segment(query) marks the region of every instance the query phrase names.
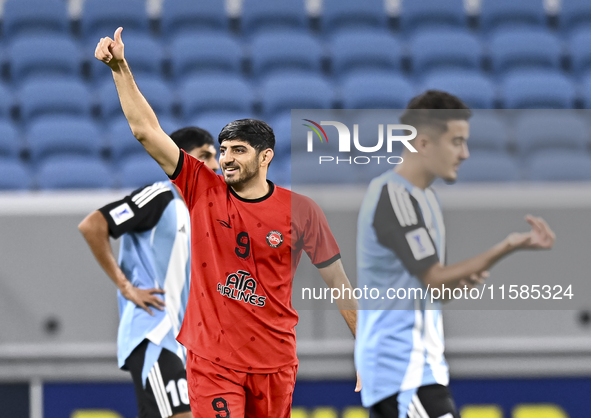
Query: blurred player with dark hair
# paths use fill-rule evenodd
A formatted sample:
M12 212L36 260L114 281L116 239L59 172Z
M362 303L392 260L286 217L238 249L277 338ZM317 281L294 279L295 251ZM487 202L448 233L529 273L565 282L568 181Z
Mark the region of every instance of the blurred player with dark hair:
M152 184L136 190L123 199L111 203L88 215L80 224L79 228L100 265L118 287L120 319L118 334L118 361L119 367L130 371L134 382L140 418L192 418L189 405L185 365L186 356L183 348L176 340L185 313L190 283L190 226L188 210L179 192L172 183L166 181ZM211 170L219 169L212 137L207 131L194 127L187 127L170 134L174 142L187 153L201 160ZM121 238L119 262L115 260L109 238Z
M417 152L404 151L402 164L372 180L361 207L358 222L357 258L359 287L377 288L384 295L389 288L424 289L470 287L483 282L489 268L503 257L519 249L550 249L554 241L554 234L542 219L530 216L525 217L533 229L527 233L514 233L490 249L472 258L450 266L445 266L445 229L438 199L430 186L437 177L451 183L456 180L458 167L469 155L467 144L471 111L456 97L442 91L428 91L411 100L400 121L417 128L417 137L410 142ZM460 418L447 386L449 381L448 367L444 357L444 342L440 301L431 302L429 298L409 298L384 301L360 300L355 357L356 365L363 384L362 399L364 406L370 407L374 418Z
M135 136L179 188L189 208L192 230L192 280L186 316L178 339L188 350L187 365L191 406L195 417L258 418L262 417L289 418L297 368L295 328L299 317L291 304L292 281L302 252L305 251L330 288L351 288L341 263L339 249L321 209L310 199L276 186L265 178L274 154L275 137L272 129L262 121L247 119L230 122L219 134L220 160L223 176L217 176L179 148L162 130L154 113L138 89L124 57L124 48L119 27L113 39L103 38L97 46L95 57L110 66L125 115ZM355 300L341 298L336 301L351 330L355 331L356 305Z

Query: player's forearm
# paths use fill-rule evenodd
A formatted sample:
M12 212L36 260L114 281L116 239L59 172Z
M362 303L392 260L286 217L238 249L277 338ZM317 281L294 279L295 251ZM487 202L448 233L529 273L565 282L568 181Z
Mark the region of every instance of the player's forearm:
M339 297L335 297L334 299L342 315L353 334L355 336L356 329L357 311L358 307L357 300L353 298L353 290L344 270L341 260L338 260L327 267L319 269L320 273L328 287L337 291L335 292ZM335 293L331 292L331 296Z
M502 258L516 249L510 245L506 239L499 243L488 250L476 256L449 266L443 266L439 264L433 266L426 272L422 278L423 282L433 288L437 288L442 289L443 287L454 288L458 286L461 280L489 269Z

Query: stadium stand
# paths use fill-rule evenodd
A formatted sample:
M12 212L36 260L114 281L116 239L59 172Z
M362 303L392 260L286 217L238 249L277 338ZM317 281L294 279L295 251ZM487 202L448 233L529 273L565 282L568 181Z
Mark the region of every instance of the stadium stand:
M11 123L7 121L0 120L0 158L10 158L16 160L18 160L20 153L22 149L22 144L17 130L15 126Z
M50 33L68 35L70 30L70 22L65 2L61 0L8 0L4 5L2 19L2 34L4 40L9 40L24 35L45 35Z
M33 184L30 171L25 164L20 161L10 158L4 158L0 156L0 190L4 191L8 190L12 191L17 190L29 190L33 188Z
M433 72L424 80L423 89L437 89L447 91L458 96L470 107L476 109L491 109L495 107L495 88L493 83L490 78L477 71L455 70L457 71L445 70L441 72Z
M158 181L166 181L169 179L157 163L148 155L145 153L129 156L120 165L121 169L119 175L119 182L118 186L125 188L129 188L136 189Z
M290 29L304 31L308 31L308 19L303 1L283 0L245 0L243 4L241 19L241 30L244 36L250 36L260 32Z
M568 109L573 107L576 95L575 89L573 83L568 77L561 73L553 71L535 70L529 71L522 71L508 75L503 81L501 87L502 95L504 98L504 108L509 109Z
M546 17L543 2L538 0L522 0L518 1L508 0L482 0L480 15L480 28L485 33L489 33L493 30L504 28L512 28L524 26L529 27L544 27L546 24Z
M199 33L214 31L217 32L224 32L228 31L229 25L229 20L225 9L224 2L217 0L201 0L197 2L193 0L166 0L163 2L160 22L160 27L162 36L169 39L180 34L200 32Z
M389 72L368 71L366 72L358 72L348 77L346 77L342 85L342 99L343 107L350 109L400 109L405 108L409 100L414 96L415 92L413 87L406 78L398 74ZM395 95L390 93L396 91Z
M41 165L37 173L37 185L41 190L56 189L80 189L103 188L113 188L115 185L113 172L112 168L98 158L92 157L70 156L61 156L48 159Z
M587 155L581 153L577 151L554 151L550 153L546 153L542 152L532 157L528 165L528 179L535 181L559 181L563 182L582 181L591 181L591 158Z
M402 2L402 11L400 21L402 30L406 35L422 29L433 30L443 28L465 28L467 25L467 18L462 0L407 0Z
M126 32L125 36L131 33L135 33L148 34L150 29L146 8L146 2L142 0L85 0L83 7L83 12L80 23L83 36L87 42L95 43L102 37L107 36L111 36L115 29L120 26L124 27Z
M522 176L519 164L515 158L508 155L494 152L481 151L472 153L468 159L462 163L458 171L458 183L471 182L511 182L520 180Z
M354 0L323 0L321 21L323 33L328 36L332 36L339 31L345 30L370 29L387 30L388 21L385 11L385 6L383 0L368 0L361 2Z

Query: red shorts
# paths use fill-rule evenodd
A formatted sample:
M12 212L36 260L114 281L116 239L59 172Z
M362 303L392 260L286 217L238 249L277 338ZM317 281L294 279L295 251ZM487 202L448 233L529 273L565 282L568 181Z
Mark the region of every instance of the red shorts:
M297 371L297 365L287 367L279 372L268 374L254 374L237 371L218 365L187 351L187 375L191 410L194 418L290 418L292 398Z

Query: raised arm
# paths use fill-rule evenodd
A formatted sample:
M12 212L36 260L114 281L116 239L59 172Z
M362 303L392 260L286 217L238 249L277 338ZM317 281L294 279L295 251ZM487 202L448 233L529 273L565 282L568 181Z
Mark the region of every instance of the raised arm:
M133 134L156 161L169 176L173 174L178 164L180 152L178 147L162 129L154 112L140 91L136 84L128 64L124 57L124 46L121 35L123 28L119 26L114 35L114 40L109 37L101 38L95 50L95 57L106 64L111 68L123 111Z

